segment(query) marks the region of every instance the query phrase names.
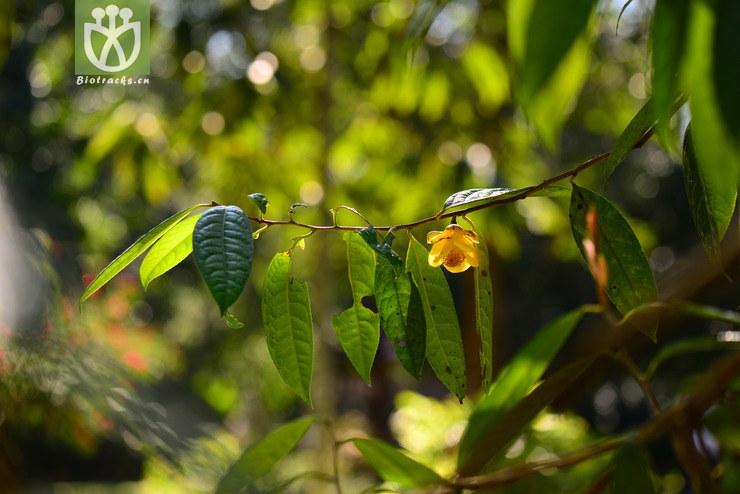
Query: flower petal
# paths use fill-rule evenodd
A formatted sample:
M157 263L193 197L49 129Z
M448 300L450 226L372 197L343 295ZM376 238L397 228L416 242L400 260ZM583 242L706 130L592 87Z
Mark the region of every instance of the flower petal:
M443 231L430 231L427 235L427 243L430 244L436 243L443 239L447 239L451 237L451 232Z
M439 266L443 263L444 259L448 254L454 247L453 243L445 240L434 244L429 254L428 261L429 265L435 267Z

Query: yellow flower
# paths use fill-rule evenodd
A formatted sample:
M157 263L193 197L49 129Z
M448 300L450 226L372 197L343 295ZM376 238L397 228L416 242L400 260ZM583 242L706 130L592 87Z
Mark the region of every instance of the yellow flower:
M446 227L444 231L432 231L427 234L427 243L434 244L429 254L428 262L431 266L436 267L442 265L449 271L455 273L463 272L472 266L479 267L479 259L477 247L478 238L475 232L469 230L465 230L459 225L453 223Z

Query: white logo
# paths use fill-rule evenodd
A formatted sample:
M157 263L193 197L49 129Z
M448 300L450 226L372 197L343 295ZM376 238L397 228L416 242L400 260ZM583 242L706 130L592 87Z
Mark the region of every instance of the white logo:
M104 9L97 7L90 12L96 23L84 23L84 47L87 58L96 68L106 72L116 72L124 70L131 66L137 59L141 50L141 25L140 21L130 22L134 12L129 8L120 9L116 4L110 4ZM119 38L129 30L132 30L134 37L133 46L129 47L131 50L127 57ZM92 42L93 31L99 33L106 38L99 55L95 53ZM112 55L114 60L118 61L118 65L109 65L108 62ZM107 14L108 26L103 25L103 19ZM117 15L121 18L123 23L117 26Z

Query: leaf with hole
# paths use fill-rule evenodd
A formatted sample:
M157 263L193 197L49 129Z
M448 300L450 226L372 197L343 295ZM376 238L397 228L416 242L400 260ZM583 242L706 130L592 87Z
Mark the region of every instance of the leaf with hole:
M352 441L368 463L372 466L384 481L398 484L401 489L418 489L435 485L448 485L448 482L427 466L411 458L400 450L378 439L357 438Z

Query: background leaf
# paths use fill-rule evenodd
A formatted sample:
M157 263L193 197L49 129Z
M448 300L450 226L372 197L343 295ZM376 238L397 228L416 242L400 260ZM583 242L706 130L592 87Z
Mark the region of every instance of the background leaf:
M597 244L600 252L604 255L607 265L608 280L606 290L607 294L618 310L623 314L643 304L657 301L657 289L651 268L637 238L629 225L622 215L608 200L592 191L574 184L570 206L571 229L576 243L585 260L583 241L587 236L586 225L586 214L590 208L595 208L597 221ZM658 319L654 314L648 314L634 322L646 335L655 341Z
M185 209L167 219L141 237L116 258L102 271L97 276L87 287L80 298L79 304L81 308L84 301L132 262L150 247L167 232L181 221L189 214L196 209L210 206L210 204L199 204Z
M446 481L428 467L412 459L398 449L378 439L370 439L359 438L351 440L366 460L378 473L384 481L396 483L403 489L414 489L426 487L433 485L447 485Z
M198 268L223 315L236 300L242 291L251 271L253 251L253 241L251 227L248 219L241 209L235 206L219 206L210 209L201 216L197 222L193 234L193 249Z
M614 470L612 474L612 488L614 493L621 493L650 494L655 492L655 488L652 481L644 450L635 443L627 443L618 450L613 461L614 465Z
M16 2L12 0L0 0L0 70L4 66L9 54L11 48L12 40L13 25Z
M734 180L729 180L718 171L709 169L710 162L704 162L700 163L697 159L693 142L692 125L687 128L684 138L683 157L683 174L685 187L693 220L701 241L711 260L717 265L721 265L720 243L726 232L734 212L737 195L737 186Z
M375 289L375 271L376 261L374 252L357 233L348 232L343 235L347 246L348 272L351 290L354 302L353 306L332 319L334 328L341 346L352 364L368 385L370 385L370 375L372 366L379 343L380 329L378 315L362 305L362 297L374 295Z
M313 365L313 330L311 310L307 285L293 278L290 273L291 255L282 251L274 256L267 269L264 280L262 298L262 315L268 349L272 359L285 383L310 406L312 406L310 393Z
M618 165L622 163L629 153L633 150L635 146L655 124L656 120L654 105L654 100L650 99L644 105L626 127L618 139L605 165L605 183L608 181L611 175Z
M440 267L433 267L428 264L428 252L412 235L410 237L406 261L406 269L411 275L419 291L424 311L426 327L426 358L436 375L445 386L462 401L466 393L466 381L464 352L461 334L453 299L444 274Z
M220 481L216 490L216 494L232 494L247 488L257 480L267 474L294 449L313 423L313 417L304 417L276 428L264 437L246 449L237 460L233 463Z
M142 261L139 272L142 284L145 290L151 281L165 273L177 265L192 252L193 246L192 238L195 225L201 215L197 214L185 219L173 227L154 244Z

